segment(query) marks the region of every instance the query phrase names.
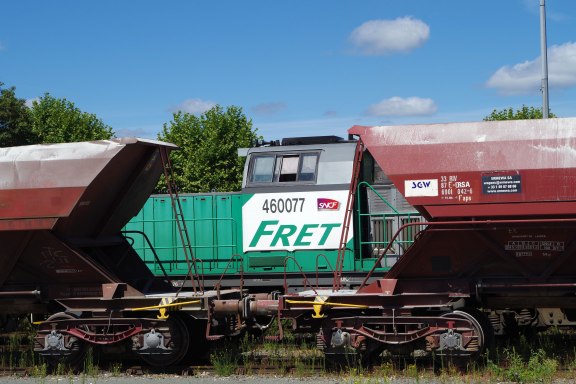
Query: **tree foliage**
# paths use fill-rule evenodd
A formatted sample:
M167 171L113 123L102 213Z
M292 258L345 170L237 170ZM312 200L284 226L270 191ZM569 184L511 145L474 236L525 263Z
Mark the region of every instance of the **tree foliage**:
M252 129L252 121L246 118L241 108L234 106L227 107L226 110L217 105L200 116L181 112L174 113L172 121L163 125L163 130L158 136L159 140L170 142L180 146L180 150L172 152L171 156L172 166L176 182L181 192L233 191L240 189L245 158L238 157L237 148L248 147L257 139L256 129ZM161 186L159 192L166 191Z
M82 111L71 102L66 99L53 98L48 92L37 101L33 101L32 112L32 129L42 143L74 142L96 140L109 139L114 136L113 130L94 114L87 113Z
M491 114L483 119L485 121L516 120L533 119L542 119L542 110L540 109L523 105L523 106L515 111L512 107L498 111L494 109ZM552 118L556 117L553 113L549 112L549 117Z
M0 82L0 147L7 147L33 144L38 142L38 137L32 132L32 120L30 111L26 104L26 100L17 98L15 92L15 87L3 88L4 83Z

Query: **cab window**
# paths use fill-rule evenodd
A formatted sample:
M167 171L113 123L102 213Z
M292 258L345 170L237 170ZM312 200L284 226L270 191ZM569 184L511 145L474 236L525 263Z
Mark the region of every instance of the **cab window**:
M306 152L304 153L253 155L251 161L249 177L249 182L257 184L264 183L311 183L316 182L319 153L315 152Z
M256 156L253 160L252 174L249 181L256 183L261 183L272 182L274 174L274 169L275 157L271 156Z

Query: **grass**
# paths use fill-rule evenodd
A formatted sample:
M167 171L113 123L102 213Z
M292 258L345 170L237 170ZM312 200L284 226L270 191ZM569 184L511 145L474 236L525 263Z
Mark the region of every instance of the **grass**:
M121 376L122 367L122 363L114 362L110 364L109 369L111 376L116 377Z
M570 356L562 357L568 364L562 367L558 353L553 357L550 351L539 348L528 352L522 349L520 345L503 347L491 352L494 357L488 354L477 364L473 364L461 370L449 365L435 371L412 361L399 362L390 358L371 369L367 369L357 364L353 363L337 372L331 371L326 368L324 359L313 346L305 345L299 347L276 345L269 343L260 344L247 340L241 344L242 349L223 345L212 352L210 360L214 367L214 371L217 376L231 376L239 373L248 375L261 374L261 365L269 365L277 368L279 372L285 376L302 378L320 375L333 375L338 382L357 384L388 383L399 379L412 383L416 383L433 381L443 383L463 382L467 383L488 382L511 382L532 383L539 382L548 383L559 377L572 378L576 372L576 350L570 350ZM83 371L76 375L84 382L89 378L96 378L101 372L88 351L83 366ZM31 376L40 379L47 378L46 364L36 364L32 369ZM57 367L54 373L59 376L72 378L73 374L69 367ZM110 369L112 376L120 375L120 365ZM248 348L248 353L243 353L242 348ZM262 357L265 351L266 358Z
M98 364L95 360L94 357L94 351L92 347L89 347L87 351L86 355L84 359L84 368L83 373L88 376L90 377L94 377L98 376L99 372L100 372Z
M457 367L445 361L433 370L430 358L427 364L422 364L426 359L408 359L400 360L389 355L383 355L381 363L370 369L363 367L353 358L336 371L328 369L324 356L317 350L315 345L290 334L283 342L265 342L255 339L244 338L241 343L236 343L237 348L222 347L212 352L211 359L216 375L229 376L238 372L250 375L262 373L259 367L269 365L277 368L277 372L292 377L312 377L319 374L336 375L339 382L358 384L385 383L400 380L416 383L431 381L445 383L463 382L468 383L491 382L547 383L559 378L572 378L576 373L576 349L574 342L576 335L555 330L529 337L519 337L513 342L502 343L485 354L480 360L463 367Z
M480 360L463 368L457 368L444 362L435 370L415 359L399 359L384 353L379 364L370 369L363 367L353 357L337 371L330 370L323 355L317 348L313 337L306 338L286 331L291 327L285 326L286 337L280 342L271 342L255 337L244 336L241 340L235 340L217 345L212 351L209 359L217 376L227 376L239 374L252 375L266 373L266 367L275 367L275 374L301 378L322 375L334 375L337 381L356 384L385 383L399 380L414 383L434 381L444 383L464 382L468 383L487 382L520 382L524 383L541 382L546 383L561 378L569 379L576 376L576 334L553 328L543 333L519 337L512 342L502 342L483 356ZM5 345L0 351L0 367L6 371L26 367L27 374L43 381L48 375L47 363L32 353L33 338L24 333L6 340ZM59 364L51 372L60 377L75 377L83 382L102 374L98 359L90 347L77 372L67 365ZM108 372L113 376L121 376L122 364L109 363Z
M215 371L217 375L222 376L230 376L236 373L239 366L239 357L237 353L231 349L224 348L220 348L210 354L210 361L213 366Z

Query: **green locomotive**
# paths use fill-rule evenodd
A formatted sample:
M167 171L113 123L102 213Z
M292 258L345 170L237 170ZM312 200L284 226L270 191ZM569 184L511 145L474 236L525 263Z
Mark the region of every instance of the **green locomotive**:
M175 285L189 287L194 283L187 278L192 272L201 276L205 287L247 287L252 292L268 292L284 288L291 292L304 290L312 286L329 286L333 284L339 250L342 254L340 279L343 287L358 286L399 228L408 223L421 220L419 214L413 209L385 176L370 155L355 157L362 149L355 140L347 140L334 136L283 139L275 144L239 150L239 154L247 156L241 192L224 193L180 194L179 201L187 234L182 237L170 195L152 195L141 210L124 229L139 255L156 275L167 275ZM380 265L376 266L377 273L387 271L413 240L418 227L409 226L397 236ZM356 197L354 203L346 209L350 193ZM351 218L347 224L345 218L348 209ZM355 158L359 165L355 171Z

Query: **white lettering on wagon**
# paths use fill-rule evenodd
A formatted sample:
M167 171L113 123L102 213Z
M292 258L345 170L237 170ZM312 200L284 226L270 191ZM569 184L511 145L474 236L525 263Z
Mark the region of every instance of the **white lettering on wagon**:
M242 208L243 222L243 252L252 251L279 250L332 249L338 249L342 232L342 225L346 211L340 207L347 202L348 190L330 191L256 194L249 199ZM347 242L353 237L353 229L351 224L348 234Z

